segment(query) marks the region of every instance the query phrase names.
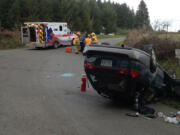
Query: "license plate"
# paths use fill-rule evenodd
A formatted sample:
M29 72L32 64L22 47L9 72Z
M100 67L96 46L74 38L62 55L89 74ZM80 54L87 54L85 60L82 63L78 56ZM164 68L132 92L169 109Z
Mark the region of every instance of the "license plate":
M101 62L101 66L108 67L112 67L112 60L108 60L102 59Z

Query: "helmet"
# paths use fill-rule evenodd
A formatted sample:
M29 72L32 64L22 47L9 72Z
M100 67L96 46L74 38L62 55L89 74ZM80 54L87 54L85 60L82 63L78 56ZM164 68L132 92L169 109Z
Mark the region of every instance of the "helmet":
M92 31L91 36L95 36L97 35L93 32Z
M75 33L78 35L80 35L80 32Z

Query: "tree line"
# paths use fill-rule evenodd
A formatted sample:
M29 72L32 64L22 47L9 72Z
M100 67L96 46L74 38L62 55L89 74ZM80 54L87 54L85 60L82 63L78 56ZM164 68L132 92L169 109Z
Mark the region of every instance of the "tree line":
M116 32L117 28L127 29L131 29L139 27L146 25L150 26L150 22L149 17L148 10L144 1L142 0L139 5L138 9L136 12L132 9L125 3L121 4L108 1L94 0L37 0L0 0L0 26L6 29L10 29L10 30L19 28L25 22L37 22L42 21L51 22L49 21L58 22L67 22L70 28L75 31L86 31L91 32L93 31L97 33L103 32L107 33Z

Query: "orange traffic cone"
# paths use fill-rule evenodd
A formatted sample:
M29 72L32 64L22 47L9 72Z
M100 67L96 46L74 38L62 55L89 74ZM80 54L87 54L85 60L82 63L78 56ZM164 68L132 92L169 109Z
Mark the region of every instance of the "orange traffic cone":
M70 47L66 47L66 49L65 49L67 53L71 53L72 52L72 48Z

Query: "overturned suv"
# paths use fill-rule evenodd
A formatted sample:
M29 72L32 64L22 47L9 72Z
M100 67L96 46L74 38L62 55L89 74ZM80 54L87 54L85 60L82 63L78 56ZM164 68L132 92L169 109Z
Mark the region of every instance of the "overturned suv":
M146 45L144 50L137 49L128 47L116 47L104 45L90 45L85 48L84 53L85 57L84 64L84 68L88 79L95 90L101 95L107 97L111 99L125 99L125 101L135 101L137 97L140 98L142 103L147 103L160 97L164 97L173 95L175 90L180 84L180 80L174 78L174 74L169 75L156 61L155 53L152 45Z

